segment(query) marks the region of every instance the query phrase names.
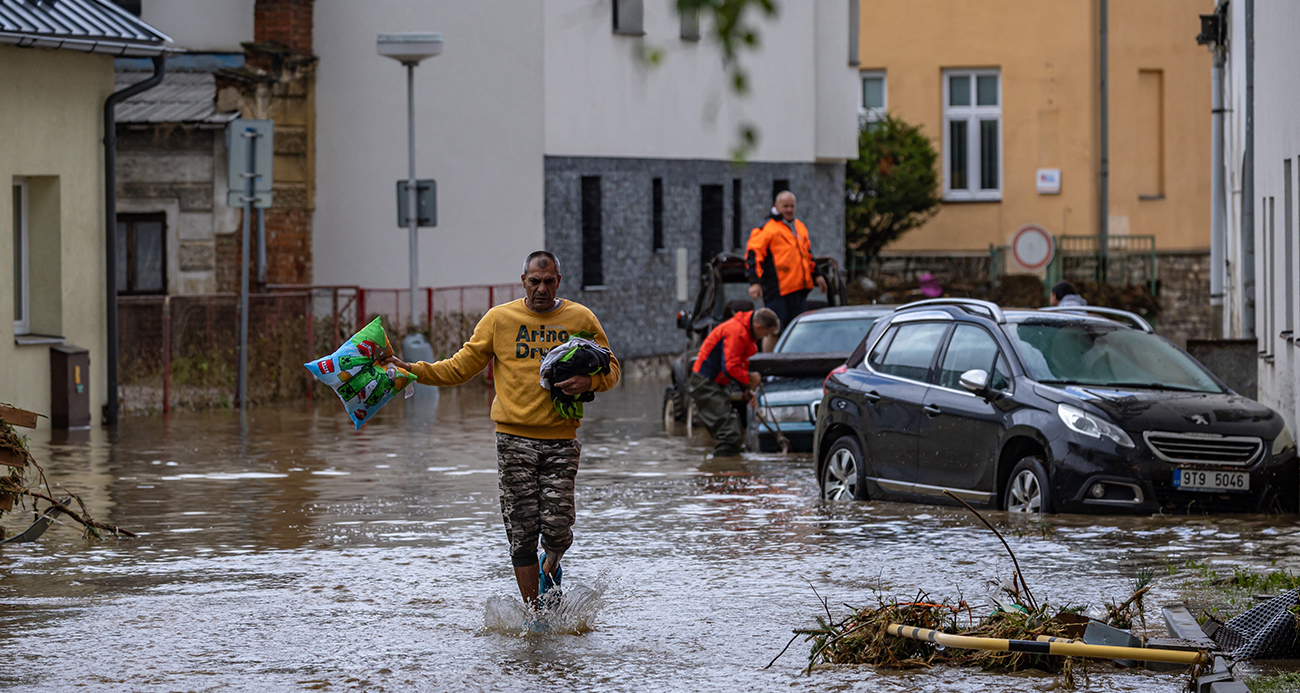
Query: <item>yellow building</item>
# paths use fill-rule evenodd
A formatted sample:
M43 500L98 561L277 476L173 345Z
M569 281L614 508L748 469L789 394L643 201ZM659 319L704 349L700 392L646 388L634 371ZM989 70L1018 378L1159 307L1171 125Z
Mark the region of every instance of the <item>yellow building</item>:
M940 152L945 202L936 217L890 246L884 254L985 255L991 245L1006 245L1019 227L1033 222L1055 235L1090 235L1099 233L1101 158L1099 0L862 0L860 43L865 118L884 110L922 128ZM1209 0L1110 1L1108 5L1109 149L1109 234L1154 235L1157 251L1199 256L1209 249L1211 55L1194 40L1199 30L1198 14L1213 10ZM1058 172L1059 192L1050 185L1052 171Z
M0 326L11 325L11 336L0 339L0 362L5 368L0 383L0 401L51 415L51 346L75 346L89 350L89 373L78 373L79 385L89 391L91 424L98 424L106 401L107 315L103 108L114 87L114 55L159 55L168 39L106 0L62 0L58 3L0 2L0 180L6 188L0 200Z

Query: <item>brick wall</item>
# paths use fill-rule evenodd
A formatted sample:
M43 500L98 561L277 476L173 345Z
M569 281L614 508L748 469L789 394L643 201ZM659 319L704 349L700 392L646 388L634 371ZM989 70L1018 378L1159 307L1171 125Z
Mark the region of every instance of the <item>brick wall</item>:
M255 41L275 43L286 48L293 54L304 55L312 55L313 0L258 0L255 4Z

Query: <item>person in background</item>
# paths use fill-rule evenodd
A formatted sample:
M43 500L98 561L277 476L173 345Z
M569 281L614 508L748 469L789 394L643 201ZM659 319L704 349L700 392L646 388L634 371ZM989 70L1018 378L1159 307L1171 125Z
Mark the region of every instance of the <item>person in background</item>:
M491 308L478 323L470 340L453 356L435 363L422 362L408 364L394 357L386 361L417 375L419 384L448 387L469 381L495 358L494 389L490 417L496 424L496 445L502 513L519 592L526 605L536 606L540 594L561 585L560 560L573 541L575 479L578 470L581 446L575 435L582 419L565 419L553 407L551 393L540 385L540 363L549 350L567 342L574 333L592 333L592 340L608 350L608 340L596 316L588 308L570 300L557 298L561 277L558 259L548 251L535 251L524 260L521 278L526 297ZM618 382L621 367L611 354L608 374L574 376L556 384L567 395L607 391ZM539 538L544 552L544 566L537 553Z
M1087 301L1080 296L1073 285L1067 281L1061 281L1052 287L1049 298L1049 301L1052 306L1088 306Z
M938 279L928 272L919 275L918 280L920 293L927 298L938 298L943 296L943 289Z
M748 294L756 301L762 299L765 307L771 309L779 319L781 324L787 325L797 316L807 310L806 296L814 286L823 292L827 290L826 280L817 271L810 247L809 233L805 225L795 217L796 196L788 190L778 194L769 219L763 226L752 231L746 247L747 277L750 283ZM763 352L770 352L774 347L778 331L763 339Z
M693 371L688 379L688 390L695 403L700 420L717 442L713 453L715 457L732 456L740 454L743 438L742 428L726 387L734 383L752 390L758 387L760 375L749 371L749 358L757 352L757 341L779 332L781 321L773 311L765 307L753 311L739 312L713 329L705 339L696 358Z

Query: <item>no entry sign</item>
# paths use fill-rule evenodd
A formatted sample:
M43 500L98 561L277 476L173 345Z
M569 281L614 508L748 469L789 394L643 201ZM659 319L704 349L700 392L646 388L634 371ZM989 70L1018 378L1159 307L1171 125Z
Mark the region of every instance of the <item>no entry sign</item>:
M1012 241L1011 248L1014 259L1024 268L1031 271L1036 271L1044 268L1054 259L1055 247L1054 237L1041 226L1034 224L1026 224L1017 231Z

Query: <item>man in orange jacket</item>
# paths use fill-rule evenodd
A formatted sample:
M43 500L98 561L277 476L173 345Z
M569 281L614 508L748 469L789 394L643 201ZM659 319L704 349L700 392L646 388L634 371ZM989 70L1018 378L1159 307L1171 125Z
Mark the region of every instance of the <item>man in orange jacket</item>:
M742 428L725 386L734 383L753 389L759 385L759 374L749 372L749 358L757 352L756 342L779 331L781 322L774 312L765 307L754 311L740 312L714 328L705 339L698 354L688 381L689 392L696 405L700 420L717 442L714 452L715 458L740 454L743 436Z
M763 226L752 231L747 246L747 277L750 282L749 296L756 301L761 297L765 306L775 312L783 325L789 325L794 318L807 310L806 296L814 286L825 293L827 288L826 281L816 270L806 226L795 217L796 199L793 193L787 190L777 194L771 217ZM777 332L763 340L763 351L770 352L775 344Z

